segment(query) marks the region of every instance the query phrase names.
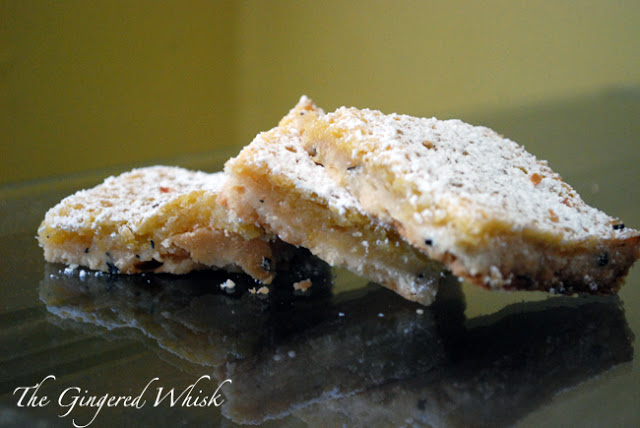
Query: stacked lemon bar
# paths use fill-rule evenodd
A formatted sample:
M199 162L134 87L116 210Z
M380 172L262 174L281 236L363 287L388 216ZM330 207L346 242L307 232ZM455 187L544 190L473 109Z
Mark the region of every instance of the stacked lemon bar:
M488 288L537 290L605 294L616 293L629 268L638 257L640 232L625 227L621 220L587 205L573 188L548 166L514 142L485 127L472 126L457 120L442 120L394 114L386 115L378 111L343 107L330 114L312 113L298 123L303 146L315 162L323 166L335 182L345 187L361 203L365 210L380 219L394 224L400 234L416 248L444 264L456 274L474 283Z
M407 299L425 304L431 303L435 299L436 285L442 266L403 239L392 224L378 219L363 209L359 201L344 188L333 181L326 168L315 162L302 146L302 136L297 127L298 118L308 115L323 113L309 99L303 98L297 106L283 119L278 127L260 134L234 158L227 162L225 170L229 177L222 193L221 202L244 219L255 223L286 242L307 248L313 253L333 266L341 266L395 291Z

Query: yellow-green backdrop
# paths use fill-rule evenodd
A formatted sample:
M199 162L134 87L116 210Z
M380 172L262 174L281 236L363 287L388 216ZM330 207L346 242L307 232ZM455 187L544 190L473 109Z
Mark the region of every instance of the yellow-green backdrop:
M260 131L273 126L304 92L328 110L344 104L426 116L482 118L485 112L590 93L605 88L637 88L640 84L640 7L639 1L472 2L468 1L253 1L249 2L71 1L0 1L0 184L119 166L155 163L179 163L188 157L205 158L212 153L232 154Z

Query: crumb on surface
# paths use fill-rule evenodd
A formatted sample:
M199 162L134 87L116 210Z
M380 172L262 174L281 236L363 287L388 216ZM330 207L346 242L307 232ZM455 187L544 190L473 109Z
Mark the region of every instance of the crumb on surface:
M256 294L265 295L269 293L269 288L265 286L263 286L257 289L254 287L250 289L249 290L250 293L255 295Z
M301 281L293 283L293 286L294 290L302 291L306 291L312 286L312 282L310 279L306 279Z
M227 279L226 281L220 284L220 288L224 290L230 291L234 290L236 285L235 282L230 279Z

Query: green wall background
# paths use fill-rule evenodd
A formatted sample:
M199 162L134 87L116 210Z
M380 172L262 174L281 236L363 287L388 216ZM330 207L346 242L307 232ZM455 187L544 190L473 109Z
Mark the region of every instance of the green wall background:
M179 164L188 159L233 154L257 133L274 126L304 92L328 110L346 104L424 116L473 118L482 122L492 112L597 92L605 88L639 88L640 77L640 1L471 2L467 1L307 1L193 2L120 1L66 2L0 0L0 183L39 179L91 170L160 162Z

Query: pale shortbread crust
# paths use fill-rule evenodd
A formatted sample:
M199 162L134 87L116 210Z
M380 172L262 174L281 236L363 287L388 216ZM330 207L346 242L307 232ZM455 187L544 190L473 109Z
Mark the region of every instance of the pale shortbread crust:
M94 188L80 191L66 198L47 212L44 220L38 230L38 239L47 261L81 265L94 269L114 273L164 272L178 274L209 267L242 270L264 283L270 283L273 277L274 263L271 245L264 231L252 224L245 223L232 212L218 204L218 194L226 178L223 172L211 174L174 167L156 166L133 170L116 177L110 177Z

